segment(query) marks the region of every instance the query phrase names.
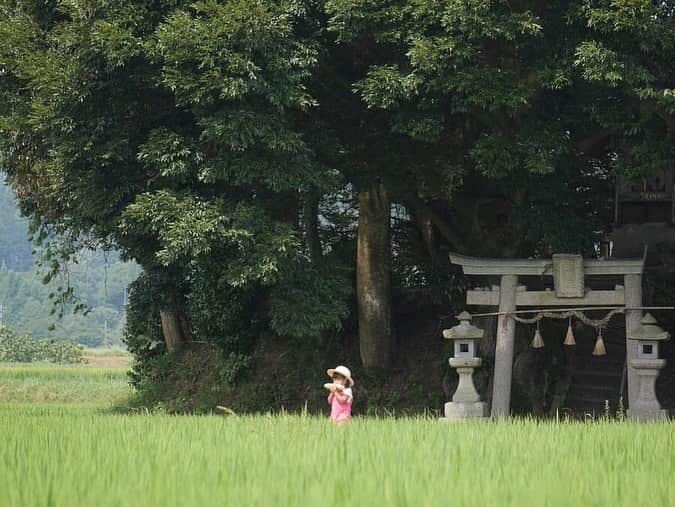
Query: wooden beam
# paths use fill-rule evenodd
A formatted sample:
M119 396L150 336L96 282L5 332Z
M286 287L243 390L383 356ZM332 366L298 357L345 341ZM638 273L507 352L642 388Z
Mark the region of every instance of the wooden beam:
M625 305L625 293L623 288L614 290L596 290L587 291L583 298L557 298L554 291L520 291L516 292L516 306L520 307L524 306L535 307L562 306L621 306ZM469 290L467 293L467 304L481 306L499 306L499 290Z

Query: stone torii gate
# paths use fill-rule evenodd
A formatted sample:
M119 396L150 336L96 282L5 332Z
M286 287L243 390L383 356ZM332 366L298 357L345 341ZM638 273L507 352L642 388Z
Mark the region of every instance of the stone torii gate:
M645 259L607 260L589 260L577 255L558 254L549 259L488 259L472 257L451 253L449 258L453 264L460 265L466 275L501 276L500 287L467 290L467 305L498 306L499 314L496 341L491 417L509 416L515 336L515 320L509 315L521 307L597 307L608 306L625 308L626 332L630 334L639 328L642 315L642 279ZM639 389L637 373L630 360L637 358L637 342L626 339L628 405L633 407ZM612 290L588 290L585 284L585 276L599 276L604 275L623 276L624 286L618 285ZM555 290L528 291L526 287L518 284L518 276L553 276Z

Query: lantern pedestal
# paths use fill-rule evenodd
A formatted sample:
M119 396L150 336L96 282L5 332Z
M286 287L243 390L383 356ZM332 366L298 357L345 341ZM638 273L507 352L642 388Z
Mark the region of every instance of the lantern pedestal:
M632 407L627 410L627 417L638 420L649 420L668 419L668 414L667 410L661 408L655 393L655 383L661 369L665 366L666 362L664 359L636 359L631 361L631 365L635 370L638 378L639 390Z
M454 357L449 360L450 366L457 369L459 376L459 383L456 391L452 398L452 401L445 404L445 417L443 420L451 420L487 417L488 413L487 404L480 401L480 397L475 388L472 377L474 369L480 366L482 362L480 358L460 358Z
M635 373L637 384L636 394L630 396L627 413L628 417L638 420L649 420L666 419L668 415L667 411L662 409L657 399L655 391L655 383L660 371L665 365L667 361L658 358L659 352L659 343L670 339L670 334L658 326L656 319L649 312L641 319L639 327L627 335L628 339L637 342L636 353L637 357L630 360L629 364Z
M451 402L446 403L444 408L445 416L442 421L476 418L482 418L487 416L487 404L480 401L480 397L475 388L472 377L474 369L480 366L482 362L480 358L476 357L476 341L483 338L484 330L477 328L471 324L471 315L467 312L463 312L456 317L461 323L453 328L442 331L444 338L454 341L454 357L449 359L450 366L457 369L459 376L459 383Z

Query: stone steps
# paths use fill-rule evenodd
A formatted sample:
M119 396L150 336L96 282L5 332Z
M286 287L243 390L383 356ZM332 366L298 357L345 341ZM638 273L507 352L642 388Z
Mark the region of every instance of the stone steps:
M591 414L597 417L603 415L605 411L605 400L609 401L612 416L619 401L619 393L625 360L625 332L622 326L605 332L604 341L607 354L603 356L593 356L592 352L595 345L595 340L593 334L588 332L584 333L578 338L573 363L572 381L563 406L571 410L577 415Z
M590 373L591 374L598 372L621 375L624 365L625 359L622 357L610 356L608 350L608 355L604 356L596 357L595 356L576 358L575 366L573 375Z
M618 398L619 385L607 384L608 383L597 384L574 382L574 380L569 390L582 391L587 397L591 397L602 400L617 396Z
M577 397L569 400L569 402L565 404L564 408L570 409L578 416L589 414L596 417L604 415L605 411L604 405L606 400L598 400L590 398ZM618 401L614 399L609 399L610 407L610 414L614 415Z
M620 373L618 376L614 369L608 370L610 369L604 370L597 369L597 370L576 371L573 375L575 380L577 380L582 383L598 382L602 382L606 378L616 379L618 377L620 381Z

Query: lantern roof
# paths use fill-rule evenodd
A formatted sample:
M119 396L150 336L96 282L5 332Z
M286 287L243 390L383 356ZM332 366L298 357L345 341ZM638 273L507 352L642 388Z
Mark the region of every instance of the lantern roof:
M443 333L444 338L452 340L474 340L483 338L485 331L471 324L471 315L466 311L465 311L455 317L461 322L459 324L449 329L444 330Z
M648 312L641 320L641 324L638 329L628 335L628 338L633 340L656 341L661 341L670 339L670 334L659 326L658 325L656 319Z

